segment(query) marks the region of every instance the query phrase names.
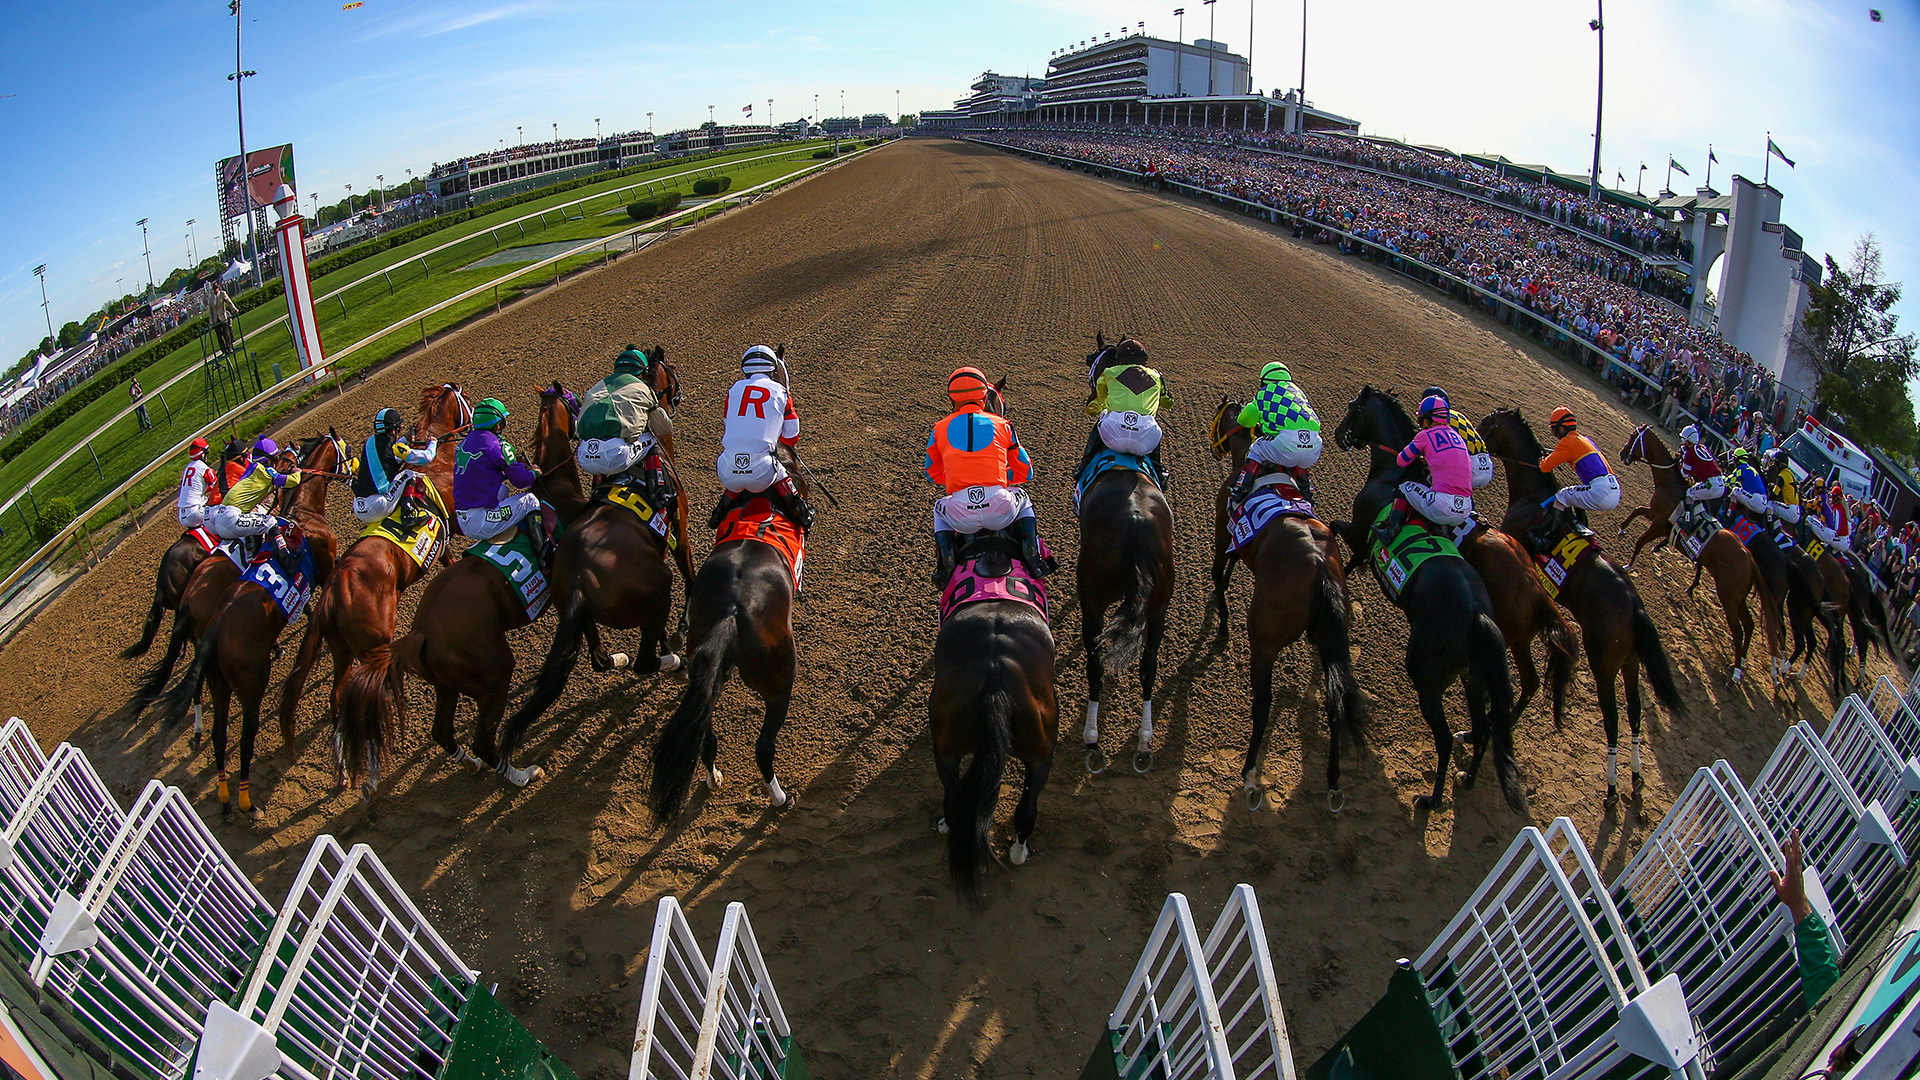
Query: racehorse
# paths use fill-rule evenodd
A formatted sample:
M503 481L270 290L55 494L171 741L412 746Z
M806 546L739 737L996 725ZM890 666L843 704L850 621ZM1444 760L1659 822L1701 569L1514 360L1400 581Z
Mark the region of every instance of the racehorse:
M1898 655L1892 644L1890 615L1871 574L1850 550L1838 545L1828 547L1816 561L1827 587L1827 592L1852 628L1861 681L1866 679L1866 659L1870 642L1878 644L1890 661Z
M1099 722L1103 680L1109 666L1122 670L1138 661L1142 704L1134 762L1137 774L1151 769L1152 707L1158 656L1174 582L1171 510L1160 486L1137 470L1114 464L1092 480L1082 495L1079 508L1080 543L1076 579L1082 614L1082 638L1087 660L1088 700L1084 732L1089 772L1103 772L1106 760L1099 747ZM1107 608L1117 605L1112 623L1106 623Z
M396 670L390 666L390 652L400 595L426 575L430 568L384 534L361 535L344 553L313 603L302 644L283 686L279 706L279 721L283 730L291 730L301 695L322 643L328 648L334 666L329 708L336 729L336 765L341 785L362 776L362 760L341 761L338 748L348 742L363 746L366 740L349 736L344 729L342 696L347 683L376 667L391 680L392 702L404 704ZM442 439L433 460L420 470L437 491L439 506L450 512L453 506L452 483L457 444L452 435L470 423L473 411L457 384L447 383L423 389L412 442ZM377 772L364 794L370 800L378 784ZM440 520L444 546L452 521ZM364 709L355 721L370 719Z
M1631 770L1636 797L1642 785L1639 669L1644 668L1656 699L1675 720L1685 717L1685 706L1673 677L1671 662L1629 576L1595 547L1591 556L1570 566L1556 598L1579 622L1589 665L1594 677L1608 746L1606 805L1610 807L1618 802L1617 778L1618 708L1615 679L1623 679L1631 741ZM1533 551L1529 531L1538 508L1562 486L1556 477L1537 468L1543 454L1535 434L1517 409L1499 409L1479 425L1491 452L1504 459L1510 498L1503 528Z
M529 698L506 720L495 770L518 787L545 774L540 770L518 770L510 759L527 727L557 700L578 660L584 639L594 671L631 669L642 674L678 670L681 657L666 649L674 578L669 556L678 567L684 583L693 580L685 528L687 493L682 485L669 528L674 538L671 544L627 508L596 500L559 539L551 573L551 594L559 607L555 636ZM672 413L681 399L679 380L660 345L650 351L646 378L661 403ZM609 652L601 643L599 627L642 630L638 655ZM663 439L660 452L671 470L675 458L671 442Z
M1721 528L1702 546L1697 562L1695 584L1700 570L1711 571L1733 644L1734 654L1733 681L1742 681L1745 658L1755 629L1747 598L1757 591L1769 656L1777 657L1781 654L1783 634L1779 611L1755 558L1731 531ZM1653 539L1657 547L1668 542L1672 516L1683 501L1688 486L1671 451L1649 425L1640 425L1620 453L1622 464L1629 466L1641 461L1648 463L1655 486L1649 505L1635 508L1620 525L1619 536L1625 536L1632 521L1643 516L1649 519L1648 527L1635 542L1625 566L1630 573L1643 546Z
M165 552L156 573L153 599L144 621L140 638L119 654L121 659L132 659L145 655L155 638L164 612L178 610L188 581L195 568L210 554L190 535L184 532Z
M498 765L494 738L510 692L516 661L507 640L509 632L535 621L502 567L479 557L462 558L428 582L407 634L389 645L372 648L357 663L338 696L337 727L340 737L339 759L358 781L362 762L371 778L362 788L369 805L377 797L380 764L404 711L404 672L420 677L435 688L434 738L453 762L478 768ZM539 474L533 489L546 504L553 506L563 525L576 519L586 506L571 443L577 398L556 381L545 389L535 388L541 399L531 461ZM455 714L462 694L473 699L477 708L470 750L461 747L454 733ZM520 784L531 778L522 772Z
M717 543L693 580L686 601L690 621L686 688L676 709L660 731L653 758L649 800L656 823L666 824L678 814L698 759L704 759L708 790L719 789L723 780L715 761L719 749L711 718L719 695L736 666L743 682L764 701L763 720L754 755L772 807L778 809L790 802L774 771L775 742L789 710L797 663L791 617L795 591L793 572L778 548L760 540L740 539ZM805 498L810 492L803 473L796 467L789 469Z
M263 586L244 579L229 591L199 640L193 665L161 702L163 724L176 725L205 682L211 693L213 712L213 735L218 794L225 820L232 821L236 812L246 812L257 822L261 811L250 800L249 781L262 700L268 686L278 635L286 625L287 615ZM336 434L330 432L303 441L299 454L302 469L313 476L296 487L290 511L311 550L314 573L313 589L322 586L332 569L337 544L325 515L326 491L347 456ZM230 700L237 694L242 709L239 784L231 802L226 768ZM281 734L290 756L293 739L291 726L283 724Z
M1025 766L1024 788L1013 818L1015 838L1009 849L1009 861L1021 866L1030 856L1040 794L1051 771L1058 724L1054 678L1055 644L1046 616L1033 606L1017 599L993 599L961 604L941 623L934 646L934 680L928 704L936 768L943 787L943 811L934 828L946 835L949 873L962 899L979 904L978 878L983 859L997 863L988 835L1008 756L1017 757ZM958 555L962 569L972 562L990 577L1011 574L1016 547L1001 533L983 533L970 538ZM1004 414L1004 379L989 390L986 409ZM972 757L963 775L959 763L967 754Z
M1566 694L1577 659L1572 631L1533 571L1530 557L1517 540L1483 521L1455 546L1485 584L1495 620L1508 647L1521 690L1512 710L1516 718L1522 715L1541 684L1531 647L1538 638L1545 648L1548 686L1555 730L1564 725ZM1344 448L1406 447L1414 435L1414 423L1393 392L1366 386L1351 403L1335 434L1336 444ZM1372 518L1357 519L1343 538L1354 552L1368 552ZM1378 492L1390 501L1397 492L1383 488ZM1379 506L1369 499L1369 513L1377 514Z
M1212 603L1218 604L1223 632L1227 616L1227 591L1235 559L1246 562L1254 576L1253 594L1247 610L1247 626L1252 656L1252 731L1242 770L1243 792L1250 809L1259 809L1267 799L1262 765L1272 704L1273 669L1279 654L1304 635L1310 639L1318 657L1323 679L1323 702L1329 727L1328 796L1330 810L1339 811L1345 804L1338 782L1341 741L1359 746L1368 710L1351 672L1350 610L1340 553L1329 528L1317 518L1290 514L1275 518L1238 551L1228 552L1227 496L1229 480L1221 484L1216 497ZM1216 460L1231 458L1230 479L1243 467L1253 434L1236 423L1242 405L1223 397L1210 426L1211 449Z

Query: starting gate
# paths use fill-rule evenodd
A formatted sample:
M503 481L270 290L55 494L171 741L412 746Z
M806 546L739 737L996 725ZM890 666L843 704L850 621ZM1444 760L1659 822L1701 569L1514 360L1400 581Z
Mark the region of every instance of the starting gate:
M1898 689L1889 677L1882 675L1877 681L1866 702L1869 711L1879 723L1890 740L1905 758L1920 756L1920 687L1912 687L1905 693Z
M1873 715L1869 705L1855 694L1845 698L1828 727L1822 742L1862 801L1879 805L1897 831L1907 855L1920 854L1920 801L1913 797L1920 792L1920 759L1902 754Z
M675 897L661 898L650 942L628 1080L706 1080L718 1077L727 1080L805 1080L810 1075L797 1049L743 904L729 903L711 966L707 961Z
M0 832L3 832L34 782L45 770L48 761L24 721L12 716L0 728Z
M75 747L62 743L26 793L0 838L0 926L8 943L25 964L36 954L56 898L62 892L81 888L99 870L107 850L126 822L126 817L84 755Z

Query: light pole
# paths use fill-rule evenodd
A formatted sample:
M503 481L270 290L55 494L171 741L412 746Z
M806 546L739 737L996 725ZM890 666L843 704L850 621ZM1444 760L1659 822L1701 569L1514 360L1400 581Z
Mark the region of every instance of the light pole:
M843 88L840 92L841 105L840 114L843 119L847 115L845 103L845 92Z
M896 88L896 108L895 119L897 125L901 116L900 101L901 91Z
M246 70L242 67L242 0L230 0L230 9L236 20L235 27L236 57L235 71L227 77L236 84L236 113L239 148L238 168L243 208L248 219L248 232L256 287L262 283L262 278L255 226L255 218L249 186L249 172L244 131L243 86L244 78L254 76L258 72Z
M653 112L649 111L646 114L648 122L648 134L653 135Z
M143 241L143 255L145 259L148 273L149 283L148 295L152 295L154 288L147 225L149 219L144 217L135 223L141 229Z
M309 199L312 205L311 218L316 228L320 225L318 220L319 198L318 192L310 194Z
M771 129L776 129L773 111L774 99L767 99L767 126Z
M1305 89L1305 82L1307 59L1307 0L1301 0L1302 14L1300 75L1298 85L1299 109L1295 111L1300 131L1305 131L1306 123L1304 111L1306 106Z
M554 137L553 141L556 145L559 141L557 121L551 125Z
M54 335L50 315L50 309L46 294L44 279L47 264L39 264L32 271L39 281L43 297L42 305L48 331L48 338L55 341L57 347L57 340Z
M1218 0L1202 0L1203 5L1207 8L1209 23L1209 47L1208 96L1215 96L1215 52L1216 46L1214 40L1214 6Z
M714 105L710 104L708 105L709 113L709 128L711 129L714 125Z
M524 136L523 127L520 125L516 125L517 143L520 146L524 147Z
M377 191L379 201L380 213L385 214L384 197L384 174L377 174L376 179L379 184Z
M194 232L195 219L191 218L187 220L186 224L189 229L190 253L190 257L193 261L194 265L197 266L199 261L197 257L197 243Z
M347 193L347 200L348 204L347 217L350 220L353 216L353 200L352 185L348 183L343 185Z
M1247 50L1246 55L1249 77L1249 92L1252 93L1251 68L1251 60L1253 40L1254 9L1255 7L1254 0L1249 0L1249 26Z
M596 125L596 144L601 141L601 117L596 117L594 121Z
M1589 22L1589 28L1596 33L1597 57L1596 113L1592 170L1590 177L1590 197L1597 203L1599 199L1601 159L1601 140L1603 109L1604 71L1604 43L1603 0L1596 0L1596 18Z
M1176 81L1174 98L1184 97L1184 89L1182 73L1182 63L1184 55L1184 7L1174 9L1173 13L1177 20L1176 43Z

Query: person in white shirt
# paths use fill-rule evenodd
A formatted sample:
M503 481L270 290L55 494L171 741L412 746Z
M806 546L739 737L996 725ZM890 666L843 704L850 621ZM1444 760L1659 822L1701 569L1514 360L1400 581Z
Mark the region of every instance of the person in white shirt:
M211 468L206 464L204 457L209 445L205 439L196 438L190 445L188 462L181 476L177 501L177 514L183 529L192 530L204 525L210 497L218 499L217 481Z
M727 394L721 452L715 467L726 493L710 517L710 528L718 528L728 512L745 503L751 495L766 495L773 507L805 531L810 528L815 514L775 454L780 444L794 450L801 430L796 406L788 385L788 373L782 358L764 344L747 349L741 362L742 378L734 383Z

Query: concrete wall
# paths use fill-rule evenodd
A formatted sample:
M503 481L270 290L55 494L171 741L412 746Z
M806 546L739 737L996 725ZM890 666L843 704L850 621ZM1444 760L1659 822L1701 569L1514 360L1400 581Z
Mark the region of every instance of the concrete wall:
M1154 45L1148 51L1147 95L1154 97L1188 96L1201 97L1208 93L1208 55L1205 49L1189 45L1182 60L1173 47ZM1218 95L1237 95L1250 93L1250 74L1245 58L1221 50L1214 54L1214 93ZM1178 94L1175 85L1176 67L1179 75Z
M1752 355L1757 362L1794 389L1807 390L1808 373L1798 364L1788 365L1788 335L1806 309L1807 288L1800 272L1802 252L1785 246L1786 228L1779 222L1781 193L1736 175L1732 182L1733 205L1727 228L1725 270L1718 299L1718 333L1736 347Z

